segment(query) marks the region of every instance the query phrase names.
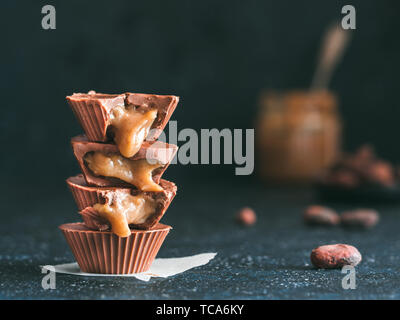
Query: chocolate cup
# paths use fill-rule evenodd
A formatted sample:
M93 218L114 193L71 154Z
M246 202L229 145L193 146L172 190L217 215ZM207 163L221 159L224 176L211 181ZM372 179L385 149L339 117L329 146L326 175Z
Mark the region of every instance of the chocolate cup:
M104 142L110 140L106 133L109 126L112 110L117 106L139 106L142 108L157 109L157 116L151 127L151 132L146 139L153 141L157 139L168 122L179 101L179 97L170 95L160 95L135 93L113 94L104 94L98 93L88 94L76 93L66 98L81 126L85 132L89 140L93 141Z
M78 207L78 212L97 203L104 203L106 197L102 196L103 192L117 190L120 192L124 192L131 193L132 189L128 188L107 187L103 187L89 186L86 182L84 176L81 174L75 175L77 176L69 177L66 181L68 186Z
M64 235L82 272L104 274L128 274L144 272L149 269L157 254L171 227L163 224L158 224L154 229L145 231L141 230L132 230L130 237L122 238L117 236L111 232L107 231L94 231L89 229L82 223L70 223L59 226Z
M99 151L105 153L119 153L117 145L111 144L91 142L83 135L80 135L71 139L71 143L74 153L85 179L87 184L91 186L107 187L109 186L135 188L133 185L116 178L97 176L86 166L84 159L85 153ZM160 141L152 142L145 141L142 145L141 149L132 157L127 159L136 160L140 160L145 159L150 160L154 160L163 164L163 166L154 170L153 173L153 180L155 183L159 183L162 175L173 159L178 149L176 145L164 143Z
M160 181L160 185L164 190L160 192L144 192L136 189L109 187L92 187L87 185L82 174L80 174L66 180L75 200L81 215L87 227L91 229L103 231L110 229L110 224L103 218L92 208L94 204L101 203L112 202L119 193L128 193L134 195L145 194L155 199L158 203L155 213L148 218L143 224L131 224L130 226L137 229L142 229L146 230L150 229L156 225L164 215L175 196L177 191L176 185L172 182L161 179Z

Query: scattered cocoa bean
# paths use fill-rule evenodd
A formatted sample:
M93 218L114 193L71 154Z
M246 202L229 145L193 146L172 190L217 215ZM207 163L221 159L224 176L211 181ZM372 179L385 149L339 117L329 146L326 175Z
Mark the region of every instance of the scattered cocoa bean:
M379 220L379 216L378 212L372 209L359 209L355 210L349 211L341 213L340 217L342 226L353 227L370 228L376 225Z
M326 245L318 247L312 250L310 258L313 265L318 268L329 269L336 268L340 268L346 265L356 266L361 262L362 258L361 254L354 246L343 244L335 244L333 245Z
M305 222L306 223L310 225L325 225L330 226L339 224L340 220L339 215L333 210L329 208L317 205L313 205L311 206L310 206L305 209L303 217Z
M377 161L373 163L368 167L367 174L368 178L373 182L389 187L394 185L395 183L395 175L393 167L390 163L383 161Z
M255 223L257 219L256 214L253 209L252 209L248 207L244 207L238 212L237 217L237 221L242 224L248 226L255 224Z
M356 173L346 169L341 169L335 171L331 173L327 180L328 184L336 185L348 188L354 188L359 186L360 184L360 180L357 174Z

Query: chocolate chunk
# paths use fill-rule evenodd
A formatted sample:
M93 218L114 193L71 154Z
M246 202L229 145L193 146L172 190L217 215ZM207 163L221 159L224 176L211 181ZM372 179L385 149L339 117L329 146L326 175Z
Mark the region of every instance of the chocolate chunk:
M83 209L80 213L84 222L85 226L91 230L104 231L109 231L110 229L110 225L106 219L100 216L96 210L91 207L86 207L88 208Z

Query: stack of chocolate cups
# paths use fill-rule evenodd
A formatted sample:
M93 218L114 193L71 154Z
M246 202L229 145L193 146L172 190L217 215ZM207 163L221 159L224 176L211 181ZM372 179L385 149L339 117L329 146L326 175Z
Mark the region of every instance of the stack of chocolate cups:
M67 183L73 195L83 222L63 224L59 227L63 233L81 270L88 273L113 274L128 274L144 272L149 269L172 226L159 223L176 194L177 189L175 183L162 179L164 172L176 154L178 147L157 140L169 120L179 101L179 97L167 95L139 94L135 93L113 94L100 94L92 91L86 94L75 94L68 96L67 100L85 133L71 139L72 148L82 173L67 179Z

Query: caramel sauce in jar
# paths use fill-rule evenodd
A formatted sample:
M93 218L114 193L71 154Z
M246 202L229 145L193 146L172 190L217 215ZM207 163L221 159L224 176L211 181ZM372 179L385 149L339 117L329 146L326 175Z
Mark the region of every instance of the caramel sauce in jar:
M340 157L341 143L341 121L337 109L337 98L331 91L302 91L298 90L283 93L271 92L264 93L260 100L260 110L256 125L257 161L257 171L259 176L266 181L289 183L310 183L321 171L334 163Z

